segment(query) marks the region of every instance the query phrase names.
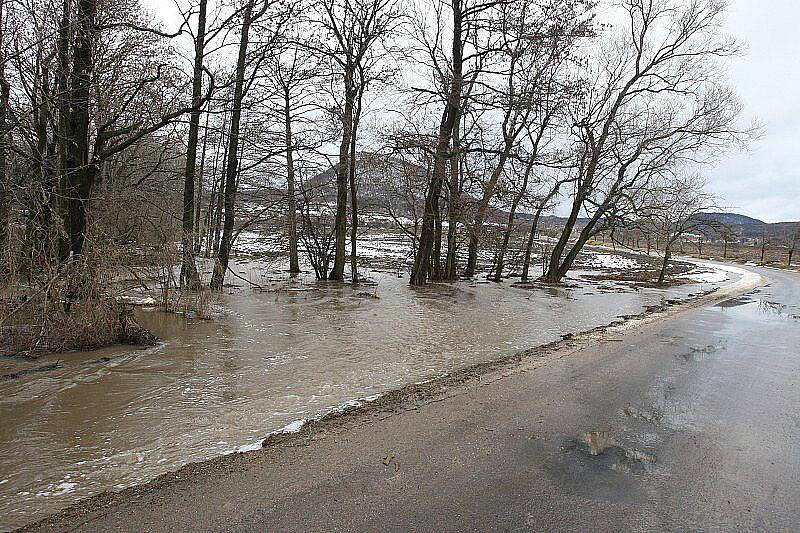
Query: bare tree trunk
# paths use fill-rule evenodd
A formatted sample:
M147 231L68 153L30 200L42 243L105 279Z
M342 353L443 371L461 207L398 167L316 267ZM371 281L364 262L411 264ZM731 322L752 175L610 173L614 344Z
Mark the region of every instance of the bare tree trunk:
M535 161L536 154L538 147L538 139L534 144L534 148L531 159L527 164L523 176L523 181L519 191L515 196L512 201L502 243L498 253L494 281L499 283L502 279L502 273L504 266L504 260L513 226L516 211L526 192L529 180ZM532 244L532 236L526 248L526 263L529 263L529 251ZM541 209L537 209L534 223L532 230L534 231ZM546 125L544 122L540 131L543 132ZM542 205L546 205L547 199ZM527 278L527 271L524 276ZM541 132L539 138L541 138Z
M450 174L448 205L448 229L447 242L446 271L445 275L448 280L455 280L457 277L457 229L460 216L461 174L460 139L460 118L461 112L456 119L452 135L452 154L450 158Z
M337 194L335 224L335 238L334 265L328 277L332 280L344 280L344 274L347 221L347 204L350 158L355 94L353 88L354 83L352 70L347 70L344 81L345 100L342 118L342 138L339 151L339 162L336 170L337 182Z
M449 157L448 150L453 133L455 124L460 111L463 77L462 11L460 2L453 2L453 30L452 57L453 75L450 85L447 101L440 123L438 132L434 158L434 166L425 201L422 225L418 247L410 280L411 285L424 285L428 279L430 272L430 260L435 237L435 218L439 210L439 202L445 178L447 161Z
M217 188L216 201L216 205L214 206L212 234L213 232L212 254L216 256L219 249L222 231L222 223L224 208L225 186L225 172L224 169L219 178L219 184ZM225 161L227 161L227 147L226 152ZM223 168L227 168L226 164Z
M197 198L195 204L195 226L194 233L196 240L194 250L195 257L201 253L205 230L203 226L204 218L202 215L202 204L204 195L205 167L208 139L208 125L210 113L206 113L206 117L204 129L202 153L201 152L200 171L198 177Z
M57 74L57 98L56 103L58 110L57 130L55 136L59 160L60 180L57 186L60 191L59 209L65 221L67 217L66 210L66 202L63 194L67 187L67 181L68 172L67 163L69 130L70 100L68 77L69 69L69 53L71 29L71 0L63 0L62 7L62 17L60 23L57 44L58 69ZM59 254L62 259L67 257L69 253L69 240L61 238Z
M483 228L489 204L494 193L495 188L503 169L511 149L512 145L506 140L505 146L497 165L493 171L486 185L480 202L476 211L475 217L470 229L470 236L468 252L468 261L465 273L465 277L474 277L477 264L477 254L479 242L479 235Z
M442 275L441 254L441 250L443 231L442 211L441 206L437 205L434 220L434 245L432 251L431 261L432 273L432 279L436 280L440 280L444 277Z
M76 256L83 255L87 231L89 201L96 173L99 167L98 162L89 160L90 86L93 69L93 51L97 30L95 21L97 10L96 0L78 0L77 25L72 68L70 73L69 114L67 119L66 162L66 187L68 252Z
M566 221L559 239L554 246L544 277L545 280L551 283L558 283L564 277L559 271L561 257L575 226L582 205L583 197L579 188L578 188L575 193L570 213Z
M221 290L224 283L224 277L228 267L235 220L235 201L237 186L239 135L243 96L244 98L244 82L249 36L254 0L248 0L244 14L237 63L233 105L228 150L228 157L225 175L225 185L224 200L225 214L222 236L210 286L215 290Z
M221 143L223 147L223 152L222 171L218 180L216 198L216 202L212 219L212 228L210 229L213 239L212 248L212 254L216 255L219 249L224 202L226 168L227 170L228 152L227 145L230 139L229 134L226 139L227 125L227 111L223 117L223 124L221 132ZM212 242L211 237L208 242Z
M547 272L544 277L545 281L552 283L559 283L571 268L579 252L592 236L599 221L605 214L605 209L598 209L580 232L576 241L572 246L567 254L562 258L561 256L566 245L571 232L564 231L551 256ZM577 216L573 205L573 211L568 219L568 223L573 229ZM555 250L562 245L558 252ZM571 216L575 214L574 218Z
M290 91L288 87L284 89L284 114L287 169L287 225L289 241L289 245L290 265L289 269L290 273L300 273L298 250L298 244L296 210L294 160L291 111Z
M670 243L668 242L665 246L664 255L662 265L657 282L659 284L663 284L665 280L669 262L671 255Z
M545 205L544 203L536 210L527 241L521 276L521 281L526 282L529 278L529 271L533 245L540 217Z
M357 131L361 108L359 95L359 103L353 115L353 123L350 141L350 163L348 168L351 206L351 247L350 258L352 278L352 283L356 285L359 281L357 262L357 242L358 220L357 188L356 177L356 153Z
M207 0L200 0L199 7L197 34L195 38L195 52L192 91L192 109L190 114L188 143L184 179L182 237L182 252L183 258L180 277L180 284L191 290L198 289L200 282L194 258L195 230L194 218L195 214L194 204L195 200L195 179L200 117L202 102L202 85L206 24Z
M7 113L10 95L10 85L5 76L5 56L3 52L5 28L3 14L4 0L0 0L0 273L5 277L10 270L10 261L9 238L10 216L12 205L11 185L7 172L7 140L8 136Z

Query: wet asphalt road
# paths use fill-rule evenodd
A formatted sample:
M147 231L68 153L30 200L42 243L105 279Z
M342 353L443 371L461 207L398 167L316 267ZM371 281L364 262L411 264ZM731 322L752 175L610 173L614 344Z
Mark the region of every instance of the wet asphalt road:
M548 361L533 361L461 387L417 409L385 414L325 433L305 446L251 453L210 465L202 473L156 488L108 507L83 509L78 517L52 524L52 529L111 530L347 531L710 530L800 530L800 275L761 269L768 285L744 296L682 314L590 345L567 350Z

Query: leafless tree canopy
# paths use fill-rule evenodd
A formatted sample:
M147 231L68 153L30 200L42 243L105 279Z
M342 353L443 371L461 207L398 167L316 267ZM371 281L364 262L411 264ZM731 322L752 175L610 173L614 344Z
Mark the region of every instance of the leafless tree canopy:
M274 234L294 273L309 264L318 278L344 280L348 263L352 282L358 283L359 238L378 219L389 220L414 248L407 267L412 285L476 276L483 269L498 282L512 269L529 278L542 217L560 204L569 212L544 260L544 281L560 282L585 244L599 234L633 225L668 243L711 204L695 175L712 156L747 140L754 130L739 126L740 103L725 81L725 62L740 50L720 29L726 6L723 0L627 0L610 4L584 0L304 0L299 2L178 0L179 20L157 21L134 0L0 0L0 245L2 278L8 286L41 286L62 279L67 303L79 298L88 280L77 273L125 269L174 249L180 269L175 284L190 290L222 289L238 238L255 230ZM214 268L209 280L197 262L208 258Z

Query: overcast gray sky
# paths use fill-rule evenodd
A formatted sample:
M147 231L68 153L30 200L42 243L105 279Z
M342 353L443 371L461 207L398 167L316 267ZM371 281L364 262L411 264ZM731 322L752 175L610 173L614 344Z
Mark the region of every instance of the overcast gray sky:
M729 33L742 40L748 46L747 55L736 60L731 68L732 83L736 88L745 106L743 119L757 118L763 125L763 135L746 153L733 153L720 160L713 169L706 169L712 190L720 196L724 204L732 210L771 222L800 219L800 30L796 27L800 16L800 3L796 0L731 0L728 21Z
M762 137L745 152L726 153L714 166L703 169L712 191L717 194L726 210L738 212L770 222L800 220L800 30L796 27L800 16L800 0L729 0L728 31L745 45L747 54L734 60L730 68L731 81L744 103L742 123L745 127L755 118L763 125ZM167 0L142 0L143 4L155 12L164 21L177 21L172 1Z

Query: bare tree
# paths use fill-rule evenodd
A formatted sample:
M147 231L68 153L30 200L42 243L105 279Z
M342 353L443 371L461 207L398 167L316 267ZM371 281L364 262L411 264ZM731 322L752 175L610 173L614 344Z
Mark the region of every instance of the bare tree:
M663 260L656 283L663 284L666 278L671 257L675 244L687 234L698 233L710 229L710 221L701 215L716 209L717 203L714 196L706 192L704 181L695 175L683 176L669 172L655 178L646 190L642 190L638 199L637 214L633 226L646 234L654 237L663 243Z
M326 38L309 41L308 46L314 51L328 59L333 80L341 84L341 92L332 91L336 101L333 109L341 126L341 139L336 167L337 183L335 236L336 240L334 263L328 279L343 280L346 256L348 188L355 190L354 173L357 131L363 96L372 78L379 69L384 57L380 49L387 46L402 18L395 0L358 0L354 1L322 0L316 4L319 24ZM357 229L357 197L352 193L353 199L353 250L350 255L355 256L355 233ZM357 281L356 263L351 258L355 281Z
M298 228L297 221L299 189L296 176L296 158L298 150L306 147L298 136L313 126L313 119L307 116L317 106L310 97L309 86L318 78L319 70L314 57L303 47L288 43L267 65L272 74L271 79L274 92L278 123L283 123L286 165L286 190L287 210L286 222L289 245L289 272L294 273L300 272L298 248ZM295 131L302 126L303 132Z
M5 54L6 33L5 20L3 16L5 0L0 0L0 274L5 276L9 274L10 251L8 246L9 234L9 225L11 205L11 191L7 161L7 147L8 127L7 120L10 95L10 86L5 74L6 52Z
M579 175L575 182L569 216L551 255L545 278L548 282L559 282L570 269L578 253L590 238L609 227L634 191L648 186L647 180L658 171L682 161L696 160L713 149L722 149L745 136L734 124L740 107L733 93L721 84L717 59L737 53L735 43L719 38L718 31L725 4L715 0L699 0L686 4L669 0L628 0L623 4L628 26L603 47L587 75L585 94L576 113L574 131ZM581 212L587 213L588 221L571 244L572 234Z
M528 129L539 130L530 148L535 159L539 144L558 106L565 102L557 96L569 91L561 77L570 59L571 49L576 39L590 34L590 18L583 12L586 6L581 2L543 3L520 1L500 5L497 20L492 22L491 48L496 48L490 69L492 78L483 83L486 106L500 113L499 146L493 150L496 160L493 170L484 184L470 229L469 252L465 275L472 278L475 274L479 239L487 212L507 163L519 146L520 137Z
M451 152L451 141L457 130L463 110L463 100L465 85L465 63L474 60L479 64L482 53L476 50L465 57L464 53L465 45L474 35L484 13L495 6L496 2L472 3L462 0L455 0L451 3L437 2L434 6L436 21L432 38L426 34L427 26L424 22L418 23L422 30L418 39L429 53L429 64L434 72L434 84L442 89L434 93L441 96L444 104L434 141L434 163L427 188L422 223L410 279L412 285L424 285L431 275L437 258L432 256L437 238L436 221L440 219L440 199L445 184L448 162L454 156ZM443 35L448 27L451 32L449 43L449 55L443 51L445 45ZM448 7L451 11L450 21L443 20L443 13ZM451 181L457 181L459 169L454 168L451 175ZM451 191L451 195L458 195L459 191ZM449 264L455 265L454 256Z
M197 30L194 37L195 51L192 81L192 106L190 117L184 180L183 210L182 225L182 252L183 256L180 279L181 284L191 289L199 288L200 282L194 258L195 234L195 184L196 166L200 119L203 104L202 95L204 56L205 52L206 36L207 0L199 0Z
M267 0L258 0L260 5L256 6L256 0L248 0L243 10L234 83L234 89L226 159L224 186L224 219L221 238L213 271L210 288L221 291L228 266L231 250L234 240L234 234L236 199L240 166L240 151L241 123L244 97L252 85L257 68L272 51L279 35L289 15L278 2ZM253 65L248 74L248 49L250 42L251 27L268 14L270 23L265 30L266 34Z

